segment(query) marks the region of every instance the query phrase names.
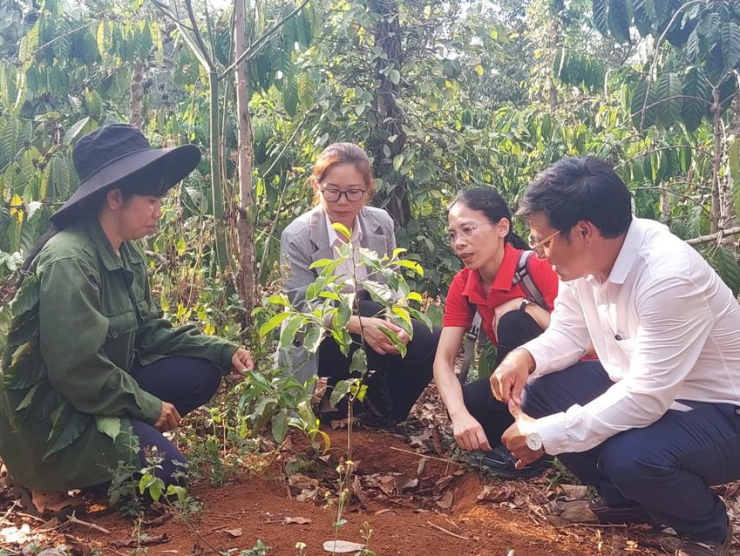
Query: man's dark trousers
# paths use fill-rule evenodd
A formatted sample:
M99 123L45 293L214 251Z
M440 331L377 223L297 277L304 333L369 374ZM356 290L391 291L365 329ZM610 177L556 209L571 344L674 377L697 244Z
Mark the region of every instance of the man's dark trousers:
M659 420L644 428L627 430L612 437L587 452L557 455L563 464L583 482L595 486L602 497L611 505L632 501L638 502L659 523L698 540L722 541L726 538L728 521L725 506L719 497L710 491L709 486L740 479L740 416L733 405L676 400L684 407L680 409L669 409ZM575 404L585 405L614 385L598 361L583 361L565 370L530 379L523 394L522 409L529 416L538 418L564 411Z

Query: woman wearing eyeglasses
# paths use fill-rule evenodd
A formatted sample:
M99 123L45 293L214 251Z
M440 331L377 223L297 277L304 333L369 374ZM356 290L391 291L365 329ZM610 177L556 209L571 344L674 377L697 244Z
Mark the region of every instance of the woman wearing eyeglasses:
M542 333L550 321L549 309L553 307L558 287L557 276L544 258L532 256L527 260L527 271L547 308L542 307L528 297L520 282L513 284L520 253L529 247L512 230L510 212L500 195L493 188L470 188L462 191L449 205L448 220L450 245L465 266L454 278L447 294L443 326L434 364L434 375L438 390L451 418L455 438L459 446L465 450L487 452L479 461L495 474L510 478L539 475L546 467L542 461L516 471L512 457L501 444L501 435L514 422L506 405L494 399L488 379L484 377L462 388L454 371L454 364L464 338L477 311L481 314L483 330L488 338L497 348L496 367L507 353ZM531 247L539 255L543 247L540 242Z
M314 261L337 258L337 249L346 239L332 228L332 223L340 223L350 230L353 244L375 251L380 255L392 255L396 245L392 218L383 210L365 205L374 186L370 162L365 152L352 143L337 143L329 146L320 154L313 168L311 183L318 201L317 206L297 218L286 227L281 238L281 261L284 265L284 290L293 305L301 310L307 310L306 289L317 277L321 269L309 268ZM361 318L368 359L368 368L375 371L367 382L368 388L362 413L366 423L389 424L403 420L432 377L432 365L439 334L413 320L413 339L392 322L377 317L383 308L360 291L359 316L351 316L347 328L355 338L359 340ZM339 381L350 377L349 367L354 347L346 358L333 338L329 337L322 342L316 356L310 356L297 340L291 348L280 352L280 364L289 365L294 376L303 381L315 375L326 379L328 392ZM369 272L359 263L359 253L355 252L355 262L340 266L336 272L348 275L354 272L360 285ZM327 394L322 401L319 410L325 420L346 417L346 407L331 408ZM394 345L380 330L381 326L392 329L407 346L407 354L403 359ZM382 281L381 277L373 276L373 280Z

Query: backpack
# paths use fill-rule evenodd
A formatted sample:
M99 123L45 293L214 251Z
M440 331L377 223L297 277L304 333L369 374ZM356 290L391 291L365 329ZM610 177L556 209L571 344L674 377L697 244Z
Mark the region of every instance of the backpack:
M529 273L528 263L534 252L530 250L521 251L517 264L514 276L512 280L512 286L520 283L521 287L525 294L525 297L530 297L540 306L549 312L551 309L547 304L542 294L537 287ZM459 376L460 383L464 385L470 366L475 355L475 344L480 334L482 319L480 312L476 311L473 321L466 334L464 353L464 357ZM481 340L486 339L485 334Z

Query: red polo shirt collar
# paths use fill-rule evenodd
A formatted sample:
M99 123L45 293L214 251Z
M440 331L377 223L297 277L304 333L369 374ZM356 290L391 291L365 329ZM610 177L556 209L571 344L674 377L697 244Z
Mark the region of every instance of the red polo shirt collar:
M501 265L488 292L498 291L509 292L512 287L512 282L514 277L519 256L519 251L506 242L505 247L504 256ZM493 297L484 295L480 272L476 271L468 272L467 280L462 295L467 297L472 304L485 305Z

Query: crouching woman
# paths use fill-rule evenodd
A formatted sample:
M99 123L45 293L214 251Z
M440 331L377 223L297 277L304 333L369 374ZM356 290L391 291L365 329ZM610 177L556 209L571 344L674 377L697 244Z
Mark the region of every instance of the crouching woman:
M72 156L82 183L69 200L52 216L52 228L29 257L24 280L11 306L14 320L2 361L3 389L0 393L0 454L24 509L32 513L66 512L75 506L66 491L86 488L105 489L121 461L139 469L147 464L146 454L153 454L160 463L156 473L168 486L185 456L162 434L178 427L183 416L208 401L218 388L223 375L231 371L239 374L253 367L248 351L224 340L201 334L192 326L176 328L163 318L150 293L145 259L136 241L156 230L163 195L196 167L201 156L194 144L168 149L153 149L139 130L125 125L106 125L79 139Z

